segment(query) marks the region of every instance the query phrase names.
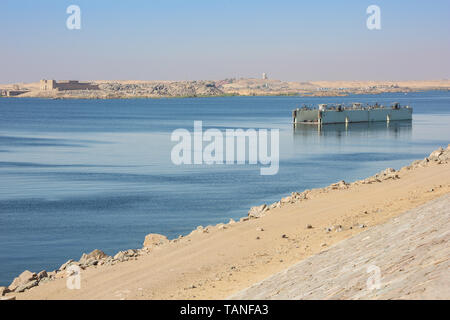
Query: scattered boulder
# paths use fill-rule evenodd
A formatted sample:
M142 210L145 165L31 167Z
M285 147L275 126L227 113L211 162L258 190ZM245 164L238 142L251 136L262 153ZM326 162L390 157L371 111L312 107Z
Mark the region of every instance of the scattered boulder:
M374 178L379 179L377 180L399 179L399 175L398 175L396 170L392 168L388 168L383 171L380 172L373 177Z
M307 200L309 198L307 197L310 192L310 190L306 190L301 193L295 192L294 191L291 195L291 198L295 201Z
M347 189L349 186L349 184L348 184L343 180L340 181L331 185L331 189Z
M113 257L109 257L103 261L105 262L103 263L109 264L107 265L114 263L112 262L117 261L122 262L127 261L133 258L137 258L139 255L140 250L129 249L124 251L120 251ZM144 250L149 248L146 248L142 250L145 251L147 250Z
M314 227L310 224L307 224L306 227L307 229L311 229Z
M430 154L428 158L431 160L435 160L439 159L439 158L444 152L444 150L441 146L440 148L434 151Z
M293 202L293 198L290 196L282 198L280 202L283 204L293 203L291 202Z
M87 254L83 253L79 261L81 263L80 264L88 266L95 265L97 265L99 260L105 259L109 256L102 251L98 249L96 249L91 252L92 253Z
M276 202L270 205L269 208L269 209L273 209L281 207L281 202L279 201L277 202Z
M35 280L37 280L37 275L27 270L26 270L13 280L13 281L8 288L9 291L16 291L16 289L22 286L26 285L31 282Z
M38 281L39 280L40 280L44 278L47 278L48 276L47 272L44 270L43 270L37 274Z
M65 270L67 267L76 262L72 259L69 260L63 264L61 266L58 270L61 271Z
M139 256L138 250L132 249L128 249L126 252L127 256L131 257L135 257Z
M248 217L253 218L258 218L262 217L267 210L269 210L269 209L266 204L262 204L264 205L252 207L249 211L248 213Z
M17 287L14 291L17 292L24 292L24 291L32 288L38 285L39 281L37 280L32 280L25 284L23 284Z
M203 228L202 232L205 233L209 233L209 232L211 228L211 226L206 226L208 227Z
M5 295L5 294L9 292L8 288L4 287L0 287L0 297Z
M226 225L225 226L222 222L221 224L218 224L217 226L219 230L223 230L227 228Z
M165 244L169 242L169 241L166 236L158 234L148 234L145 238L143 245L143 247L150 248L160 246Z
M126 253L126 251L119 251L113 258L113 259L118 261L121 262L128 261L129 259L129 258Z

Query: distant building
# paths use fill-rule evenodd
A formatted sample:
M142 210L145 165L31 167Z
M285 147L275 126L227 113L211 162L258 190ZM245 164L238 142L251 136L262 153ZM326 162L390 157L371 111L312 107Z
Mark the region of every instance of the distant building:
M265 80L269 79L268 78L267 74L265 73L262 74L262 79Z
M62 81L48 80L42 79L44 80L40 80L40 90L45 91L55 90L59 91L66 90L99 90L99 89L98 85L87 83L80 82L76 80L67 80Z

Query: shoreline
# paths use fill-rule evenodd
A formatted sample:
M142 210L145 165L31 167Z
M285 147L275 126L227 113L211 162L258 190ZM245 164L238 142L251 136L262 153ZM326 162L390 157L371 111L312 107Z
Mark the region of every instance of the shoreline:
M204 98L213 98L236 97L303 97L346 97L352 95L358 96L361 95L371 95L375 96L387 93L401 93L405 94L412 93L421 93L437 91L448 92L450 88L434 88L432 89L404 90L397 91L377 92L351 92L339 94L329 93L331 94L315 93L301 93L303 94L296 93L250 94L242 94L236 93L213 95L198 95L176 96L128 96L106 97L93 97L71 96L70 95L58 97L34 96L21 96L23 95L7 97L5 96L0 96L0 98L11 99L22 99L26 98L31 99L56 100L121 100L144 99L154 100L161 99L181 99Z
M275 97L281 96L316 97L339 97L351 95L373 95L385 93L401 93L435 91L450 91L450 80L419 80L397 81L285 81L272 79L236 78L216 80L161 81L155 80L148 81L128 80L92 80L81 83L74 79L70 85L67 81L53 82L54 87L48 88L46 80L40 82L7 84L0 84L0 96L24 98L62 99L132 99L177 98L247 96Z
M98 250L83 255L79 261L69 260L58 269L51 272L42 271L38 274L26 271L14 280L8 289L2 289L6 296L29 299L57 298L118 299L110 289L102 278L108 278L108 272L104 275L105 268L110 270L112 278L119 279L116 274L128 275L127 267L133 266L133 278L129 282L140 286L142 273L149 272L154 278L149 281L161 287L158 291L142 287L127 298L138 299L169 299L176 298L199 299L222 298L259 280L309 256L316 254L333 244L357 234L369 227L385 222L391 218L434 198L450 192L450 169L450 149L450 146L433 152L425 159L415 161L410 165L397 170L389 168L371 177L350 183L341 181L326 187L296 192L272 204L264 204L251 208L248 214L237 222L231 219L229 223L205 227L199 226L188 235L170 240L163 235L153 234L147 235L142 249L132 249L118 252L113 258ZM72 264L80 266L83 278L91 278L103 284L103 294L89 292L95 288L86 283L88 290L68 290L64 288L67 267ZM426 170L432 171L432 181L425 186L425 191L417 189L425 179L431 180ZM196 267L187 265L186 257L199 259ZM371 206L366 203L373 200L369 188L375 189L376 200ZM398 190L393 184L402 184L407 180L406 190ZM224 251L229 245L236 250L236 254ZM259 273L255 275L251 268L258 264ZM171 267L179 272L171 279ZM411 179L411 175L419 173L424 177ZM335 204L345 197L348 204ZM402 204L397 203L392 198L393 192ZM381 186L390 187L392 192L384 190ZM206 257L199 256L199 252L204 252ZM157 275L158 270L163 274L162 278ZM305 212L298 216L298 210ZM148 265L144 269L139 264Z

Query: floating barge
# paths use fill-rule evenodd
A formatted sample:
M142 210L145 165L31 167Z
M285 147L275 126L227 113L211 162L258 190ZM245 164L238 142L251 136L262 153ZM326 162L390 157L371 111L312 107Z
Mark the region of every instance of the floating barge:
M402 120L412 120L412 115L413 109L408 106L402 106L398 103L394 103L391 107L387 107L377 104L364 106L360 103L354 103L350 106L340 105L335 105L319 104L317 108L306 107L298 108L293 111L293 123L296 124L306 123L315 124L333 124L344 123L367 122L386 122Z

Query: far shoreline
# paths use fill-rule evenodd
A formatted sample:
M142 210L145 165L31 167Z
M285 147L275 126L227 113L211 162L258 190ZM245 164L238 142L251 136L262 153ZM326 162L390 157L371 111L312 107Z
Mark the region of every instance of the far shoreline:
M193 98L230 97L236 96L245 97L275 97L282 96L305 97L340 97L352 95L374 95L386 93L402 93L434 91L450 91L450 80L431 80L391 81L317 81L297 82L266 79L245 78L234 79L214 80L159 81L155 80L148 81L128 80L94 80L82 82L75 80L58 81L54 80L42 80L38 82L9 84L0 84L0 97L8 97L58 99L122 99Z
M375 96L389 93L393 94L397 93L402 94L436 92L450 92L450 89L430 89L428 90L420 90L406 91L390 92L368 93L352 93L336 95L327 95L305 94L285 94L249 95L233 94L215 95L173 96L167 96L153 97L143 96L121 97L110 97L106 98L98 97L49 97L27 96L14 96L10 97L0 96L0 98L11 99L30 99L53 100L135 100L142 100L179 99L193 99L216 98L239 97L290 97L309 98L307 97L316 98L321 97L326 98L371 95Z

